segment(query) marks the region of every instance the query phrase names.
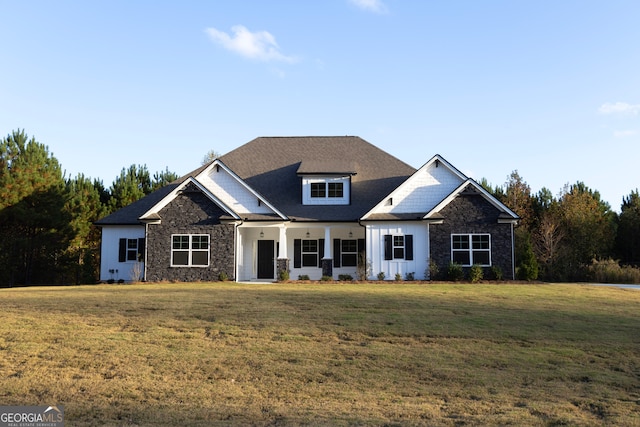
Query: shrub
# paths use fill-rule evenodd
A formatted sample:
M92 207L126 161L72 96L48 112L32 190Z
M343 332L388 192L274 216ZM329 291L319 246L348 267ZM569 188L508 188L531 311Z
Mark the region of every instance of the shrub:
M226 281L228 280L228 276L226 272L225 271L221 271L218 276L218 280L221 281Z
M537 260L533 251L531 242L529 238L523 243L524 246L521 250L520 258L518 262L517 275L518 279L530 281L538 279L539 269Z
M409 272L405 274L405 280L408 281L414 281L415 279L415 272Z
M304 275L300 275L298 276L298 280L306 280L306 281L310 280L309 276L305 274Z
M400 273L396 273L395 276L395 281L401 281L402 279L402 275Z
M280 270L278 274L279 281L284 282L289 281L290 277L290 274L288 270Z
M469 278L472 283L476 283L480 282L483 278L483 270L481 266L477 264L474 264L470 269L469 274Z
M361 252L358 254L358 258L356 272L356 277L360 280L367 280L371 273L371 261L365 258L365 252Z
M464 272L461 264L451 262L448 267L447 274L448 279L454 281L460 281L464 279Z
M599 283L605 283L628 284L640 283L640 269L629 266L620 266L618 262L609 258L608 260L593 260L591 264L587 267L589 275L589 279Z
M384 272L380 272L377 274L377 278L380 282L381 281L385 280L385 276L386 277Z
M433 280L437 278L439 274L439 268L437 264L433 259L429 259L428 267L426 271L425 272L425 279Z
M326 276L326 275L321 277L321 281L332 281L333 279L334 278L330 276Z
M340 274L339 276L339 280L342 281L353 281L353 277L351 275L347 274Z
M503 280L503 273L502 269L498 266L495 266L495 265L491 267L491 272L494 279L499 281L502 280Z

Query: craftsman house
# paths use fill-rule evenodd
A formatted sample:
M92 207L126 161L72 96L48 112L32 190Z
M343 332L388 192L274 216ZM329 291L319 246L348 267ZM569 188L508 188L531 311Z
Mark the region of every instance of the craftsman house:
M477 263L487 271L498 268L507 280L514 277L513 229L519 217L473 180L468 178L438 154L417 170L358 137L264 137L253 140L136 202L96 222L102 229L100 280L209 281L227 278L237 281L275 281L281 272L288 271L292 280L304 275L315 281L323 276L356 275L359 260L368 264L368 279L377 279L379 272L392 281L398 273L402 278L428 279L430 263L445 272L452 261L468 268Z

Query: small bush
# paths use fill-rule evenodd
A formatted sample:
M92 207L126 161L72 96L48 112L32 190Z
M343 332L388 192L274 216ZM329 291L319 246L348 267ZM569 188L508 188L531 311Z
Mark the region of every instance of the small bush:
M483 278L483 270L481 266L477 264L474 264L470 269L469 274L469 278L472 283L476 283L480 282Z
M372 270L371 269L371 261L365 258L365 252L360 252L358 255L356 274L357 280L367 280L371 274Z
M433 259L429 259L428 267L426 271L425 272L425 279L433 280L437 278L439 274L439 268L437 264Z
M464 271L461 265L457 263L451 262L448 267L447 274L448 279L454 281L462 281L464 278Z
M405 280L408 281L414 281L415 279L415 272L409 272L405 274Z
M290 274L288 270L280 270L278 274L279 281L284 282L289 281L290 277Z
M218 280L221 281L226 281L228 280L228 276L226 272L222 271L221 271L218 276Z
M402 275L400 273L396 273L395 276L395 281L402 281Z
M503 280L503 273L502 269L498 266L495 266L495 265L491 267L491 271L493 279L500 281Z
M332 281L333 279L334 278L330 276L326 276L326 275L321 277L321 281Z
M304 275L300 275L298 276L298 280L306 280L306 281L310 280L309 276L305 274Z
M338 276L340 281L353 281L353 277L351 275L347 274L341 274Z
M380 282L381 281L385 280L385 276L386 277L384 272L380 272L377 274L377 278Z

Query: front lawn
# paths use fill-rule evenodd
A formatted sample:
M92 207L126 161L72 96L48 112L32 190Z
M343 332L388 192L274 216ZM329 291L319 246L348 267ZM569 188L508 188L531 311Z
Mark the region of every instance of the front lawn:
M125 426L302 425L640 425L640 290L580 285L492 285L387 283L383 284L240 284L224 283L156 284L0 289L0 405L63 405L68 426L111 425Z

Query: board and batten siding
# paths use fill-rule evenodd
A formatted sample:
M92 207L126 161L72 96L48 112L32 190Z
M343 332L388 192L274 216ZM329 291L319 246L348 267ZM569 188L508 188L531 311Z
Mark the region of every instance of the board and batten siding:
M370 280L376 280L379 273L383 271L386 280L394 280L396 274L400 274L403 281L408 273L413 273L415 280L424 280L428 265L429 249L428 227L427 223L409 222L395 223L385 222L373 222L366 225L366 245L367 257L371 264L371 271ZM413 235L413 260L399 259L385 260L385 235Z
M100 281L107 281L111 279L115 281L121 280L130 281L133 274L133 269L137 262L131 261L119 262L119 242L121 238L130 239L140 239L145 237L145 229L144 225L120 225L118 226L102 227L101 255Z

